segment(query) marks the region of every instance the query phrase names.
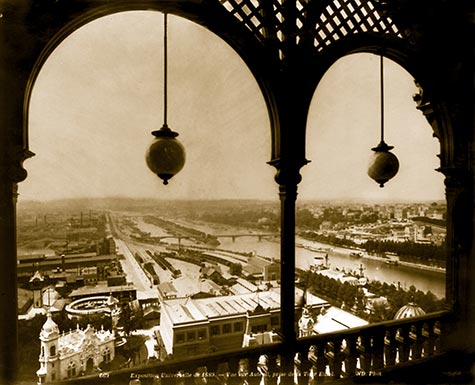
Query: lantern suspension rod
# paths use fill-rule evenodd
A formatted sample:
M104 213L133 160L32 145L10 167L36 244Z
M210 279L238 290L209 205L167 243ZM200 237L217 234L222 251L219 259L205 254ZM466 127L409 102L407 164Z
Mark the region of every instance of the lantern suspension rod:
M168 76L167 69L167 65L168 59L167 50L168 52L167 45L167 13L164 13L164 42L163 46L164 52L164 89L163 87L164 95L164 127L167 127L167 74Z
M380 90L381 96L380 94L381 110L381 142L384 142L384 74L383 59L383 55L380 55Z

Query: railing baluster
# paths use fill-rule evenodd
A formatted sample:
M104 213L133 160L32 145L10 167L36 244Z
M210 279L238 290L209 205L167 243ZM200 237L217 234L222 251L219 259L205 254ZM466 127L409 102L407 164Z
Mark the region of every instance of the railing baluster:
M275 362L276 369L275 372L276 381L276 385L280 385L282 382L282 375L283 377L282 368L282 359L280 355L277 355ZM286 373L285 372L284 377L288 374ZM285 382L289 383L291 382L287 381Z
M294 357L294 363L293 380L293 384L296 385L300 385L300 381L302 377L302 362L301 353L297 352Z
M312 385L317 383L317 379L319 375L319 364L321 360L319 359L318 354L318 350L317 346L313 345L309 347L308 358L308 359L311 365L311 367L309 373L309 385Z
M177 372L176 379L176 384L179 385L185 385L185 374L183 370L181 370Z
M219 363L217 367L216 373L216 377L221 385L227 385L229 380L230 372L229 363L227 362L223 362L225 363Z
M411 325L410 332L409 330L410 352L410 358L411 360L420 359L422 354L422 341L419 335L419 329L418 325L414 324L416 325Z
M359 356L359 352L357 348L357 336L351 336L345 340L345 345L343 351L345 358L345 374L350 377L355 375L356 373L357 361Z
M322 382L325 376L327 375L326 370L328 363L325 353L325 342L320 342L316 345L310 346L308 355L308 359L311 365L309 376L309 384L314 384Z
M247 385L249 384L248 379L249 381L249 360L246 358L239 360L238 375L238 377L242 380L241 384L243 385Z
M384 367L384 330L378 330L373 334L372 343L372 366L371 370L373 374L377 375L381 372Z
M403 363L408 361L409 357L409 345L407 335L405 328L398 328L395 339L396 340L398 345L397 350L398 353L397 358L397 362L399 363Z
M433 330L433 327L428 323L424 323L424 324L421 331L421 336L423 340L422 345L422 356L425 357L429 357L433 355L435 346L434 347L435 337Z
M341 347L341 339L337 339L327 343L327 347L325 356L329 363L330 368L330 372L334 379L339 379L341 375L342 356Z
M434 338L434 349L436 353L441 353L442 326L440 322L441 321L436 321L433 328Z
M259 385L270 385L270 380L269 382L270 377L269 366L269 359L267 355L261 355L257 364L257 370L260 376L260 378Z
M389 367L394 366L396 362L397 348L395 338L395 332L392 330L388 330L385 332L384 343L384 361L385 359L384 365L385 367Z
M368 334L364 334L358 338L359 341L358 348L360 352L360 356L361 370L364 375L368 375L371 369L371 336Z
M203 367L199 367L195 370L194 377L194 381L195 385L205 385L207 382L207 376L208 370L206 366L201 366Z
M321 342L316 345L317 349L317 378L320 383L321 379L327 375L326 370L328 364L328 360L325 356L325 347L326 343L324 342L325 341Z

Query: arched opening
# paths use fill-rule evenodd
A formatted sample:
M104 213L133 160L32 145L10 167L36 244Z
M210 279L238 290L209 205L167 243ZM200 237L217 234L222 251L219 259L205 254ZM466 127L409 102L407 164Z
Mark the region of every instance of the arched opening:
M57 161L50 156L40 154L31 159L27 165L30 176L19 186L22 199L34 199L37 194L28 192L31 185L44 186L42 195L51 199L89 194L94 197L121 195L112 181L120 178L122 195L131 191L143 197L155 196L159 184L143 164L143 153L152 139L150 132L161 127L163 116L163 48L162 13L137 11L114 14L91 22L71 35L55 50L38 76L32 94L29 119L31 149L35 152L35 146L54 147L60 142L62 148L57 151L64 156L75 146L78 136L89 137L83 145L84 155L75 158L67 156L59 163L64 170L82 169L95 170L89 173L87 186L72 172L59 173ZM258 198L268 198L275 192L271 181L266 187L256 189L261 171L269 180L273 178L273 170L264 163L269 160L270 137L267 113L257 85L242 61L222 40L197 25L175 16L169 16L169 44L168 116L170 126L180 133L180 139L188 149L186 166L170 190L180 187L177 197L205 199L231 196L256 197L254 190L260 192ZM127 170L133 168L129 175L121 177L110 172L113 164L120 165L122 159L129 159ZM243 152L261 157L255 160L261 170L257 173L250 158L247 164L237 161ZM97 168L97 160L102 156L108 158L106 167ZM118 31L116 25L129 25L134 33ZM35 167L41 161L48 171L35 174ZM194 175L200 186L190 186ZM235 159L224 163L226 154ZM240 176L233 176L230 170L240 172ZM219 183L226 192L214 188ZM51 98L47 103L42 91ZM199 143L200 151L192 149ZM53 177L58 174L62 175L61 180ZM130 156L132 151L136 151L138 155ZM222 143L229 143L225 150ZM253 137L255 131L261 133Z
M91 374L93 372L94 368L94 359L91 357L87 359L86 364L86 374Z
M270 131L266 107L258 86L239 56L218 38L202 28L178 17L168 15L168 118L170 127L178 132L187 152L186 166L166 187L147 169L144 158L146 148L152 140L151 131L159 128L163 121L163 37L162 14L157 12L125 12L98 19L77 30L55 49L39 73L32 91L29 109L29 146L37 155L25 164L30 176L20 186L18 203L19 257L38 246L51 258L60 258L58 275L73 274L81 280L93 282L91 275L97 274L97 281L115 282L115 286L133 283L139 297L156 295L158 284L175 281L179 298L193 295L206 297L232 293L236 278L231 279L229 260L237 270L247 267L249 254L268 265L275 265L272 259L278 257L278 220L277 189L273 180L274 170L266 163L270 157ZM101 269L67 262L74 256L93 253L100 259L112 253L111 264ZM205 276L206 284L194 284L201 268L193 258L202 258L206 266L220 274ZM266 281L278 281L275 272L252 271L258 276L250 286L254 288ZM202 248L227 249L228 260L216 253L205 258ZM125 332L137 328L131 314L124 327ZM179 353L164 345L161 350L179 357ZM39 237L33 241L28 235L35 226ZM223 334L217 342L222 350L227 336ZM233 344L239 349L242 344L233 333ZM196 239L196 230L205 233L205 239ZM157 254L169 263L160 266ZM241 285L238 289L250 292L254 290ZM207 348L202 344L199 348L201 353ZM214 237L220 244L213 244Z
M400 163L399 173L381 189L367 174L371 150L380 140L381 115L380 96L379 55L361 53L342 57L328 70L316 90L309 113L307 129L307 156L312 162L301 170L303 179L299 187L299 200L297 208L297 230L302 236L297 253L309 264L317 265L308 283L316 296L320 294L334 306L370 323L391 320L398 309L417 297L417 303L429 312L443 309L445 295L445 218L446 210L443 175L435 171L440 167L440 144L432 135L432 129L411 98L418 91L411 76L390 59L384 59L384 88L385 142L393 146ZM325 253L328 259L311 259Z
M76 377L77 374L76 369L76 364L74 361L70 361L67 365L67 377L65 378L69 378Z

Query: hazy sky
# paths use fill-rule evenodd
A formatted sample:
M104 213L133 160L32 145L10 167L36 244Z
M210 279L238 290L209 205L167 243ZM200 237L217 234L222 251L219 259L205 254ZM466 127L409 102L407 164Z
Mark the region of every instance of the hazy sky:
M163 120L163 14L155 12L128 12L110 16L93 22L78 30L59 46L43 67L35 85L31 101L29 118L30 148L37 155L24 163L30 177L19 185L20 200L45 200L61 198L119 196L167 198L241 198L278 199L278 188L274 181L275 169L265 163L270 160L270 126L264 101L252 75L238 55L219 38L201 27L178 17L169 16L168 107L168 122L186 148L187 159L184 169L165 186L147 168L143 155L153 138L150 132L161 127ZM379 142L379 57L368 54L357 54L342 59L331 68L316 91L309 115L307 156L312 162L302 169L303 180L299 187L299 197L305 199L350 198L395 199L443 199L443 177L437 173L439 145L426 121L416 109L411 97L416 91L412 78L393 62L385 60L386 142L393 145L400 162L400 173L382 189L366 175L371 148Z

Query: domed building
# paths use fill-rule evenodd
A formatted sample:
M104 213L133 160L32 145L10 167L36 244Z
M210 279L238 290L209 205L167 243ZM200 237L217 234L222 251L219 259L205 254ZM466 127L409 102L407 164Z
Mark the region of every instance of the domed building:
M77 329L68 333L60 333L58 325L54 322L50 313L48 313L47 318L41 330L39 338L41 342L41 348L39 359L40 367L36 373L38 377L38 384L49 382L59 381L78 376L83 373L90 373L103 362L109 362L114 358L115 352L115 337L114 332L102 329L97 331L89 325L84 331L78 327Z
M416 304L413 298L411 298L410 302L407 304L401 307L396 313L394 317L395 320L406 318L421 316L426 314L426 313L421 307Z

